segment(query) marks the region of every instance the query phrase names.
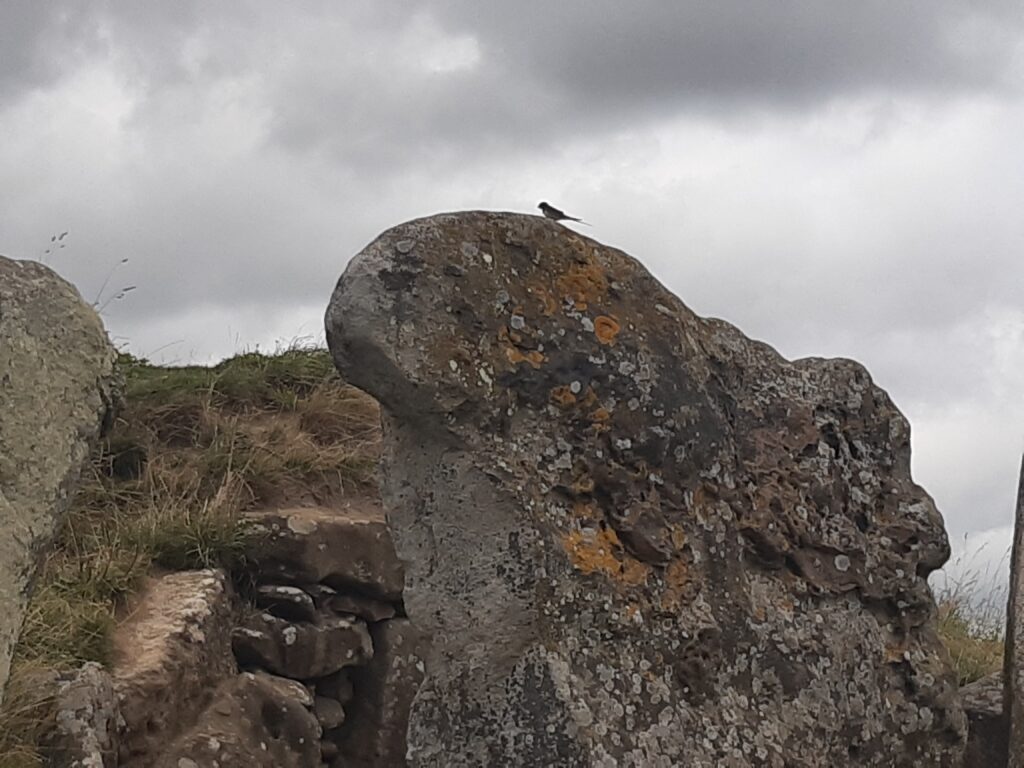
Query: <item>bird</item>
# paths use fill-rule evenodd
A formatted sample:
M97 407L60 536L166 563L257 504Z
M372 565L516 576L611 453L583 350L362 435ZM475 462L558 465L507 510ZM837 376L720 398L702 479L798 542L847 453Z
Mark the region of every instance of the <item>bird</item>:
M591 225L579 218L570 216L558 209L545 202L541 202L538 207L546 218L556 221L568 220L577 222L589 226Z

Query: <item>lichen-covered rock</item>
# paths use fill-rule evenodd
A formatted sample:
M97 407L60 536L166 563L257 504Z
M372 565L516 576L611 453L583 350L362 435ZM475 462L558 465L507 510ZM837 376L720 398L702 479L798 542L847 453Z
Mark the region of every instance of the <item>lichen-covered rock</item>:
M248 567L261 582L301 585L320 582L340 590L356 589L369 596L388 601L401 599L403 575L379 502L366 499L358 502L343 503L331 508L313 507L256 510L247 516L253 531L253 546L247 554Z
M110 675L98 664L89 662L73 672L63 676L56 681L54 697L55 727L44 743L48 766L52 768L113 768L117 765L119 728L123 725L118 701Z
M347 708L347 722L338 737L342 762L346 768L405 768L406 738L411 705L424 676L424 659L428 647L427 638L407 619L394 619L374 625L371 629L375 655L368 666L352 671L352 681L357 694Z
M114 363L117 356L94 309L83 301L76 289L42 264L0 258L0 701L8 674L11 652L19 634L39 556L50 542L69 501L72 489L107 416L114 396Z
M968 721L968 736L962 768L1002 768L1007 765L1009 726L1008 720L1004 712L1003 673L997 672L969 684L960 689L960 696Z
M312 702L302 686L294 682L251 673L242 673L220 685L211 702L193 727L181 735L163 751L154 768L309 768L320 764L320 727L310 709Z
M120 766L148 766L161 748L179 732L191 726L218 684L236 674L237 670L231 648L231 632L234 625L234 610L230 585L223 571L208 569L167 574L150 580L131 617L117 629L114 640L119 655L112 672L125 724L120 739Z
M333 295L326 317L329 346L343 376L381 401L385 428L384 500L398 553L406 568L405 606L410 619L431 638L432 652L409 721L409 758L412 766L953 766L960 760L966 728L954 681L936 634L927 576L949 557L943 523L930 497L911 480L909 424L861 366L848 360L788 360L724 322L697 317L631 257L539 217L476 212L419 219L387 231L350 262Z
M293 622L265 613L251 613L232 633L233 650L238 661L243 667L259 668L290 678L305 680L330 675L345 667L362 665L374 655L371 640L364 623L359 619L323 614L318 616L315 622Z

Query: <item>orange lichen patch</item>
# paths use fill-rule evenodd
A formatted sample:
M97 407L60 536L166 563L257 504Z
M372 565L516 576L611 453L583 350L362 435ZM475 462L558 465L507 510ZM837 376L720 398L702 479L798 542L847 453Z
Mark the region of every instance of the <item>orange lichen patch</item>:
M886 662L891 664L900 662L905 660L906 656L905 655L907 650L905 646L896 644L898 645L887 645L884 652L884 658Z
M538 284L534 284L526 287L527 292L533 296L538 300L541 313L545 316L549 317L554 315L558 308L558 301L545 286Z
M617 320L609 316L602 315L597 317L594 321L594 332L599 342L604 345L611 345L615 343L616 338L620 331L621 327Z
M671 540L674 547L677 551L683 549L687 542L687 535L685 531L681 526L673 525L671 528Z
M592 387L588 387L580 401L580 405L584 408L588 408L597 402L597 396Z
M611 418L611 414L605 407L599 407L590 413L590 419L595 422L606 422Z
M593 504L582 501L578 501L573 504L572 511L573 515L579 520L596 521L600 519L600 516Z
M535 369L539 369L545 360L544 355L536 350L531 350L525 353L522 352L517 348L513 346L507 346L504 351L507 359L513 364L518 364L523 362L527 362Z
M575 404L577 399L575 395L567 385L562 385L552 389L549 394L549 398L551 402L563 408L569 407Z
M573 492L577 495L591 494L595 487L595 483L592 477L585 475L578 478L573 482L572 487Z
M559 296L570 298L574 303L575 309L582 311L586 309L589 303L595 302L607 295L608 281L602 269L595 264L590 262L575 265L557 278L555 286Z
M630 586L639 585L646 580L650 567L632 558L626 554L618 537L614 530L608 527L573 529L562 537L563 546L569 557L573 567L585 574L600 573L611 580ZM574 508L591 509L589 505L577 504Z
M686 595L691 589L688 564L683 560L678 558L671 561L665 569L664 573L665 589L661 597L662 608L666 610L674 610L680 607Z

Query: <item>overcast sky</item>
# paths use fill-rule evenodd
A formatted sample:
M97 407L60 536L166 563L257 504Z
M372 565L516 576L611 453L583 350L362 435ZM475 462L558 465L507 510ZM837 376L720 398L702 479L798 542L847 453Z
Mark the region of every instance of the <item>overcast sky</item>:
M586 233L637 256L696 312L725 318L788 355L850 356L864 363L912 422L915 476L935 496L957 549L986 544L975 566L999 559L1006 549L1024 430L1024 6L1017 0L742 1L562 0L493 3L476 0L248 2L0 0L0 254L45 259L96 301L115 340L135 353L168 362L212 361L238 351L321 334L323 309L345 262L385 227L440 210L484 208L532 212L543 198L593 223ZM66 247L45 255L51 235L67 230Z

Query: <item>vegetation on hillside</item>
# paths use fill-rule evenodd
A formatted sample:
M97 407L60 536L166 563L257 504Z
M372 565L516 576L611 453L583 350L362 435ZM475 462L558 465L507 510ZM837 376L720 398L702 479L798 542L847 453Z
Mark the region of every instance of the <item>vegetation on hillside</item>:
M16 651L7 698L0 716L0 768L41 765L38 742L48 708L40 681L86 661L111 662L113 630L143 578L154 570L171 570L218 565L237 571L249 542L242 515L247 509L284 501L326 501L348 493L371 493L379 443L379 416L375 401L340 380L326 350L292 349L273 355L246 353L212 367L159 367L125 354L118 363L124 382L124 403L115 425L98 447L51 552L45 559Z

